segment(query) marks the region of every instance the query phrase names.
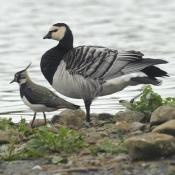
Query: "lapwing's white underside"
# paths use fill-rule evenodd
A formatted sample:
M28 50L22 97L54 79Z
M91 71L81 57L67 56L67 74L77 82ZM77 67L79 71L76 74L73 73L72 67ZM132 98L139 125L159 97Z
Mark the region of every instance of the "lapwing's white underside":
M57 110L55 108L51 108L46 106L42 104L31 104L24 95L22 98L22 99L25 105L26 105L31 108L32 111L37 112L49 112Z

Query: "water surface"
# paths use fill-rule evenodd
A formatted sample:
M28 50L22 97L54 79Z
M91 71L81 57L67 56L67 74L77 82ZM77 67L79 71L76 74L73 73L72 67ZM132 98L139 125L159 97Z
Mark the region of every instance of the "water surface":
M13 79L14 73L24 68L31 60L32 64L30 71L30 75L34 81L51 88L40 71L39 65L41 56L45 51L57 44L55 41L41 39L47 32L51 25L58 22L66 22L71 28L74 34L74 46L83 45L98 45L125 50L138 50L144 53L145 57L160 58L166 59L169 63L160 67L164 69L170 74L169 78L164 79L163 84L158 87L153 88L164 97L171 96L175 96L174 85L175 75L175 0L170 0L166 1L162 0L144 0L140 1L136 0L66 0L62 1L48 0L25 0L1 1L0 14L0 85L0 113L5 117L13 117L13 121L17 121L22 117L30 120L33 114L22 102L19 95L19 88L17 84L8 84ZM106 112L115 113L122 108L118 103L118 99L130 99L139 93L140 86L129 87L122 91L109 96L99 98L92 104L92 112ZM79 104L83 107L83 101L72 99L66 97L69 101ZM49 114L50 118L56 112Z

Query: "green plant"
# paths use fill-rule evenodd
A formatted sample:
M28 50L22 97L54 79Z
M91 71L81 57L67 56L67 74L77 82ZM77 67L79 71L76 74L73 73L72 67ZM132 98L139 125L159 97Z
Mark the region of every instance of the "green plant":
M175 106L175 98L173 97L168 97L164 99L163 100L163 105Z
M22 134L22 135L27 136L31 134L32 134L31 129L32 128L29 128L27 124L25 119L21 119L17 127L17 131Z
M26 156L27 157L44 156L44 154L46 154L50 152L69 153L77 152L77 151L85 145L82 137L76 131L66 128L63 127L59 128L58 132L56 133L49 131L47 127L42 127L37 130L36 129L35 133L31 139L31 140L28 141L24 150L22 154Z
M141 94L137 96L138 100L134 100L137 98L135 98L129 102L124 100L120 100L120 104L126 107L127 109L135 111L139 111L149 115L152 112L157 108L160 106L164 105L175 106L175 97L168 97L164 99L157 93L153 91L152 87L150 85L146 85L144 86L143 86Z
M136 111L140 111L145 113L149 113L152 112L158 107L162 105L162 100L161 96L153 91L150 85L147 85L143 87L142 93L140 97L140 100L139 101L135 101L133 104L133 109Z
M0 130L7 130L11 129L13 124L11 118L8 119L4 118L0 118Z
M145 113L149 115L152 112L157 108L162 105L163 105L163 100L161 96L157 93L153 91L152 87L149 85L145 85L142 89L142 91L140 95L136 97L139 97L139 100L135 100L135 99L130 102L121 103L122 105L131 110L135 111L139 111Z
M4 160L24 159L28 159L33 158L42 157L49 154L53 152L57 152L62 154L69 154L77 152L83 147L85 146L84 140L83 139L81 135L75 131L67 128L62 127L58 129L58 132L54 133L50 131L48 127L43 127L37 128L30 133L30 135L27 134L27 142L21 145L21 142L17 141L17 136L22 135L28 133L28 128L24 120L22 120L19 125L12 130L10 130L12 134L10 138L9 139L9 144L5 146L5 148L3 152L3 154L0 154L0 158Z
M8 144L4 144L3 147L3 151L1 150L0 158L4 160L10 161L15 159L16 150L17 146L16 143L17 145L16 137L13 135L12 134L9 138L9 142Z
M97 145L95 149L92 150L93 155L94 154L100 153L104 152L102 153L116 154L123 153L127 153L127 149L125 144L123 140L121 140L121 141L117 143L113 143L112 141L108 140L104 140L103 142Z

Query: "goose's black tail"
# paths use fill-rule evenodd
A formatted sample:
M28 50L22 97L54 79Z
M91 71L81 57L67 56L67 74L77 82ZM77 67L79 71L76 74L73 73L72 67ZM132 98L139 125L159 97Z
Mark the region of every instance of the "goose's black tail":
M153 79L157 77L161 77L168 76L168 73L165 71L155 66L150 66L145 68L141 71L144 72L149 78Z
M169 76L167 72L153 65L158 64L163 64L167 63L167 61L159 59L145 59L142 62L148 63L152 63L152 65L146 67L141 70L140 71L146 74L149 77L138 77L131 79L134 81L138 83L139 84L148 84L159 85L161 84L161 80L157 79L158 77L162 77Z

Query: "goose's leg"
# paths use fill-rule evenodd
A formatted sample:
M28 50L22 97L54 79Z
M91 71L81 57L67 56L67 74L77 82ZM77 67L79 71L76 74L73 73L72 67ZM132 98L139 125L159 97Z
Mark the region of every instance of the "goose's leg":
M32 129L33 128L33 124L35 120L36 116L37 113L35 111L31 124Z
M142 95L142 93L139 93L137 96L133 97L130 101L130 103L134 103L134 102L138 97Z
M90 106L92 102L92 100L84 100L86 111L86 122L87 126L90 126L90 120L91 122L90 117Z
M46 118L46 115L43 111L43 113L45 124L45 126L47 122Z

